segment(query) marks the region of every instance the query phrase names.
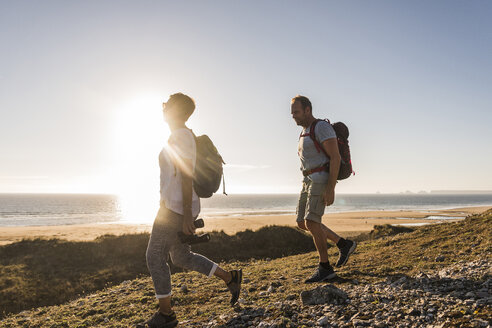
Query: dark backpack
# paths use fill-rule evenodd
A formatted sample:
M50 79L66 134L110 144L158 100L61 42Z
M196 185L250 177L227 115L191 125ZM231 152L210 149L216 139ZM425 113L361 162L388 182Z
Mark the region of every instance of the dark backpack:
M223 166L224 162L210 138L206 135L202 135L197 137L193 134L195 136L196 146L196 158L195 171L193 181L194 190L200 198L209 198L218 190L221 180L223 180L223 192L225 195L225 182L223 176Z
M349 135L349 131L347 126L341 122L337 122L332 125L328 119L323 120L317 119L311 125L309 134L318 152L322 151L328 157L329 157L323 148L319 143L316 138L315 133L315 128L317 123L321 121L325 121L331 124L336 133L338 145L339 152L341 157L341 161L337 180L342 180L348 178L353 173L355 174L352 167L350 151L348 139Z

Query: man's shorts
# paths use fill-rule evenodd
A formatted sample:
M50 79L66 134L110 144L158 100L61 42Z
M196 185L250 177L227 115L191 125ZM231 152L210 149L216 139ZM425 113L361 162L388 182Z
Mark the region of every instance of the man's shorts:
M320 223L326 207L323 200L323 193L326 187L326 183L315 183L310 180L303 181L303 185L298 204L296 212L297 216L296 222L300 222L306 220L314 221Z

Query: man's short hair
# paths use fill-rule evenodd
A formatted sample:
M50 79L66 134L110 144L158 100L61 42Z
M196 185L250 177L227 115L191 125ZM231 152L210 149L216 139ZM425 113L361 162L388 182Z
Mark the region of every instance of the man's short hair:
M190 97L182 93L175 93L169 97L169 99L166 104L166 106L170 106L178 108L182 113L183 117L186 120L191 116L195 109L195 104L194 100Z
M307 97L300 95L298 95L291 99L291 104L293 104L297 101L299 101L301 104L304 110L308 107L312 110L312 105L310 101Z

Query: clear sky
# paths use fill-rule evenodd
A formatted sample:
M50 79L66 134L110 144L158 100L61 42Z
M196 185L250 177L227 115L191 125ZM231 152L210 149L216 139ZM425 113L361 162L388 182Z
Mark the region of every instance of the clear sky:
M226 182L229 192L299 192L301 178L297 153L297 142L300 130L290 116L290 99L298 93L311 98L315 117L345 122L351 131L350 142L356 175L338 184L337 191L346 193L418 191L439 189L492 190L492 95L492 1L99 1L93 1L0 1L0 192L107 192L158 196L158 153L170 134L162 119L161 104L173 93L182 91L196 99L197 109L189 124L196 134L206 133L211 137L226 161Z

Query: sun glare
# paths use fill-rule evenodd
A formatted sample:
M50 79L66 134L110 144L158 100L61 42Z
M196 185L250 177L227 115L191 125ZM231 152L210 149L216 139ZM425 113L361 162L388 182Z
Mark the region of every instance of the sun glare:
M159 175L158 154L167 141L170 132L163 120L161 105L163 100L161 96L149 95L144 95L133 98L116 108L112 135L114 156L113 184L119 197L122 220L131 223L152 223L159 204Z

